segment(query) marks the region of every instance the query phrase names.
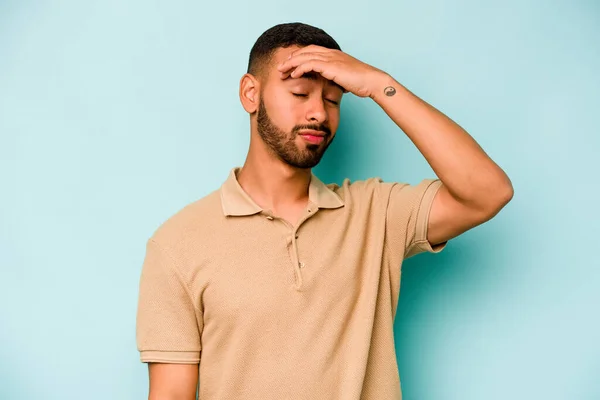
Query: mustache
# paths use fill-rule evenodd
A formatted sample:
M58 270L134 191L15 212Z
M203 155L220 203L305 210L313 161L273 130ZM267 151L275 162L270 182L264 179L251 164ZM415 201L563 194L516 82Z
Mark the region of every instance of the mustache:
M331 133L331 131L328 126L327 126L323 124L309 124L307 125L299 125L294 127L292 131L292 132L297 134L300 130L313 130L325 132L328 137Z

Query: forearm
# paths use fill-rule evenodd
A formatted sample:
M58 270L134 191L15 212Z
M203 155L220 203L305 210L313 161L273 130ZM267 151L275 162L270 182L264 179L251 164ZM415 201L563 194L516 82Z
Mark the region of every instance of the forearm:
M470 135L456 123L435 108L419 98L387 74L379 74L370 96L405 133L427 160L436 174L455 198L463 203L482 208L493 207L512 195L512 186L508 177L500 167L490 158Z

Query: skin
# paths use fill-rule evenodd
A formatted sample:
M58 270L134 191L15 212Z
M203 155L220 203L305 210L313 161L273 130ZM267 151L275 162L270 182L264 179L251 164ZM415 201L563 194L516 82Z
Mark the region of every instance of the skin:
M340 121L340 107L344 91L343 87L313 71L309 71L302 77L291 77L289 73L282 73L277 70L277 65L286 60L295 51L301 48L297 46L277 49L265 72L260 77L245 73L240 82L240 99L243 106L250 116L251 138L247 158L238 175L238 182L257 204L292 224L296 223L307 204L311 168L318 164L326 150L334 139ZM299 135L299 130L305 128L325 131L325 140L319 144L312 144Z
M336 133L331 131L330 125L333 118L327 117L320 119L316 117L307 123L293 126L289 132L282 129L271 119L267 110L262 96L261 95L256 119L257 131L261 139L274 156L293 167L302 169L311 168L318 164L324 153L333 140ZM313 95L316 84L306 77L299 80L288 79L287 84L291 89L294 99L287 96L289 110L293 111L299 105L308 101L310 96L321 96L320 92ZM325 88L324 96L325 108L331 108L330 112L336 119L334 123L337 127L337 119L339 119L339 104L341 100L340 89ZM307 130L315 130L324 133L324 141L319 144L308 142L300 137ZM277 106L285 105L280 100Z
M178 364L156 363L148 363L149 373L149 400L195 400L198 382L199 364Z
M295 224L307 205L311 168L317 164L334 138L340 119L340 102L345 91L375 101L418 148L442 182L433 202L428 221L428 239L432 246L445 242L494 217L513 198L513 188L510 179L465 130L438 110L415 95L388 74L343 52L315 46L299 47L279 48L261 76L246 74L241 78L239 94L242 105L250 117L251 138L247 158L238 175L238 182L258 205ZM198 365L150 364L150 399L194 399L198 376ZM302 128L318 129L327 133L324 141L317 145L308 143L299 133Z

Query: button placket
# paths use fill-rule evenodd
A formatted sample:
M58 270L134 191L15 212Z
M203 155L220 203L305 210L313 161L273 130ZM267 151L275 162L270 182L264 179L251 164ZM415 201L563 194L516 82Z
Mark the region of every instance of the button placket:
M299 290L302 285L302 275L301 270L305 268L306 264L302 261L300 261L298 245L297 240L300 237L297 231L309 218L314 216L317 209L313 208L313 205L310 205L307 210L307 211L300 221L297 226L292 232L291 240L292 242L292 254L291 254L296 281L295 287Z
M295 239L299 238L296 231L292 225L287 221L283 219L275 217L270 210L263 210L262 212L267 220L271 221L278 220L282 222L290 229L291 233L286 236L286 242L292 263L294 275L294 281L296 289L300 288L302 284L302 277L300 273L301 264L303 267L305 263L301 263L298 259L298 252L296 243ZM304 220L299 223L301 224Z
M295 279L295 285L296 289L300 288L302 284L302 277L300 269L300 264L297 243L294 237L291 241L292 241L291 256Z

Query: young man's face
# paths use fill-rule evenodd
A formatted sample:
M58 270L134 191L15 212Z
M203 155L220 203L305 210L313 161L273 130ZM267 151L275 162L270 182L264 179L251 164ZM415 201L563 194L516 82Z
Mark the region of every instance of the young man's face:
M327 148L331 143L338 127L340 115L340 104L343 93L343 89L314 71L301 77L282 79L281 74L277 69L278 64L287 59L290 53L299 48L295 46L278 49L269 65L262 84L259 108L257 114L257 126L259 135L281 160L297 168L311 168L318 164Z

